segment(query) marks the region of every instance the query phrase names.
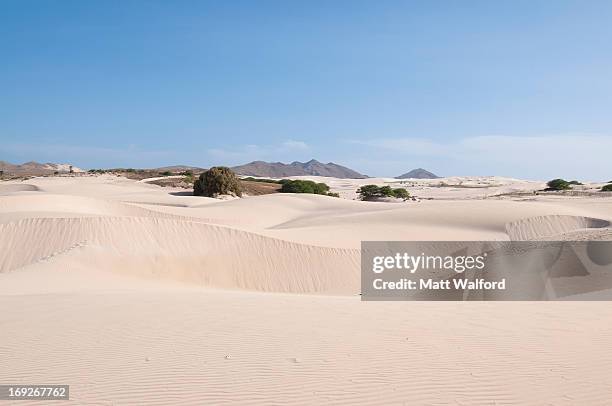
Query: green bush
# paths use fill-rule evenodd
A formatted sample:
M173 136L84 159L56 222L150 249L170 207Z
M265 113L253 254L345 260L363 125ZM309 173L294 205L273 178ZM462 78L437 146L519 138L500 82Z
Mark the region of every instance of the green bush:
M282 180L282 186L280 192L283 193L299 193L314 194L327 195L329 190L329 186L324 183L316 183L312 181L308 180Z
M409 198L410 196L407 190L402 188L397 188L393 189L389 186L365 185L356 190L362 200L373 200L379 198L387 197L391 197L400 198L405 200Z
M393 189L389 186L383 186L379 188L379 192L380 196L385 197L393 197Z
M172 174L172 172L168 171L164 171L159 174L162 176L171 176Z
M194 196L200 196L215 197L219 195L223 195L232 194L238 196L242 196L242 193L238 179L233 171L226 167L212 167L207 171L203 172L194 183Z
M318 183L308 180L289 180L285 179L280 181L281 185L280 193L299 193L314 194L330 196L335 197L339 197L339 194L329 192L330 189L328 185L324 183Z
M563 179L555 179L550 181L547 183L548 189L546 190L556 190L554 191L563 190L567 190L571 188L571 187L570 183Z
M576 180L573 180L568 182L570 185L582 185L584 184Z
M612 183L611 183L604 185L601 190L602 191L612 191Z
M361 200L369 200L374 198L379 197L379 187L376 185L371 184L369 185L364 185L357 189L357 193L359 194Z
M315 194L327 195L328 194L330 189L328 185L324 183L316 183L315 188Z
M410 196L409 192L406 189L402 188L396 188L394 189L393 190L393 196L397 198L400 198L405 200L409 198Z

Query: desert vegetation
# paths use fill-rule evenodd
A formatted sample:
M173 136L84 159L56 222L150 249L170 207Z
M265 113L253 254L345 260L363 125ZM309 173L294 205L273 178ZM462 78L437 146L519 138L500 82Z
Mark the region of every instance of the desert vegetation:
M558 191L567 190L571 189L571 183L563 179L559 178L558 179L554 179L548 182L547 183L547 191Z
M329 186L324 183L317 183L313 181L305 180L285 180L282 182L281 193L300 193L315 194L326 195L329 191Z
M213 167L202 173L194 183L194 196L200 196L215 197L219 195L229 195L242 196L242 192L239 181L234 172L227 167Z
M195 182L195 177L193 172L189 170L179 173L184 177L183 180L184 182L190 184L194 184Z
M612 183L609 183L605 185L601 188L601 191L608 192L612 192Z
M367 201L370 200L375 200L381 198L392 197L407 200L410 196L409 192L403 188L392 188L389 186L379 186L371 184L369 185L365 185L356 190L361 200Z
M338 193L330 193L329 191L330 189L328 185L324 183L317 183L313 181L307 180L282 180L280 192L283 193L299 193L314 194L330 196L335 197L339 197Z

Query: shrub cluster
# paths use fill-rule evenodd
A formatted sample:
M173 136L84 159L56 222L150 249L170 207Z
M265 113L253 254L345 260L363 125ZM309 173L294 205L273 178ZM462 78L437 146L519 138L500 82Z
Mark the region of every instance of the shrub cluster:
M546 183L548 187L546 190L556 191L565 190L571 189L571 183L563 179L554 179Z
M238 196L242 196L242 193L238 179L233 171L226 167L213 167L202 173L194 183L194 196L200 196L215 197L219 195L223 195L232 194Z
M317 183L313 181L307 180L285 180L287 179L279 181L281 185L280 193L299 193L314 194L330 196L335 197L339 197L339 194L329 192L330 189L328 185L324 183Z
M612 191L612 183L611 183L604 185L601 190L602 191Z
M195 178L193 172L191 171L186 171L181 173L181 175L185 177L183 179L186 183L190 183L192 184L195 182Z
M300 193L315 194L326 195L329 190L329 186L324 183L315 183L314 181L306 180L282 180L282 186L280 192L283 193Z
M356 190L359 195L361 200L374 200L378 198L391 197L400 198L405 200L409 198L410 196L409 192L403 188L392 188L389 186L379 186L371 184L369 185L365 185Z

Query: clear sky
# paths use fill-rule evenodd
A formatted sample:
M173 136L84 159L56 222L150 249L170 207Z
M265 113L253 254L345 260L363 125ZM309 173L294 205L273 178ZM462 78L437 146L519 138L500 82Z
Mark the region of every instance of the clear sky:
M217 164L234 165L256 160L290 161L314 159L336 162L373 176L395 176L419 166L442 175L500 175L536 179L559 177L612 181L612 1L604 1L236 1L59 1L1 0L0 7L0 160L18 163L26 161L68 162L81 167L152 167L186 163L206 167Z

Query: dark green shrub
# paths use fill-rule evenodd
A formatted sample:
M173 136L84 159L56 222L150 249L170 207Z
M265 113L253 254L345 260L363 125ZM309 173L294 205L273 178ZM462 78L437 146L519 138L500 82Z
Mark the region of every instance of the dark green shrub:
M194 195L199 196L215 197L219 195L223 195L232 194L240 197L242 194L238 179L232 170L226 167L212 167L207 171L203 172L194 183Z
M315 188L315 194L327 195L329 191L329 186L324 183L316 183Z
M316 183L312 181L308 180L283 180L280 192L283 193L296 193L319 194L325 194L330 189L327 185L320 183Z
M159 174L162 176L171 176L172 174L172 172L168 171L164 171Z
M357 193L359 194L361 200L370 200L377 197L380 197L379 191L379 187L376 185L370 184L372 185L364 185L357 189Z
M199 178L194 181L194 196L203 196L204 194L203 188L202 188L200 179Z
M397 198L403 199L405 200L409 198L410 196L409 192L406 189L402 188L396 188L394 189L393 190L393 196Z
M612 191L612 183L611 183L604 185L601 190L602 191Z
M356 190L362 200L373 200L378 198L391 197L400 198L405 200L411 197L406 189L400 188L393 189L389 186L365 185Z
M283 185L282 186L280 192L283 193L304 193L308 194L329 195L329 186L324 183L318 183L308 180L288 180L286 179L279 182Z
M339 193L333 192L329 192L328 191L327 196L339 198L340 197Z
M570 185L582 185L584 184L576 180L573 180L568 182Z
M391 187L389 186L383 186L379 188L379 195L382 197L393 197L393 191Z
M567 190L571 188L571 187L570 183L563 179L555 179L550 181L547 183L548 189L546 190L551 190L555 191L562 190Z
M287 180L282 183L282 186L280 192L283 193L302 193L315 194L315 187L316 183L312 181L300 180Z

